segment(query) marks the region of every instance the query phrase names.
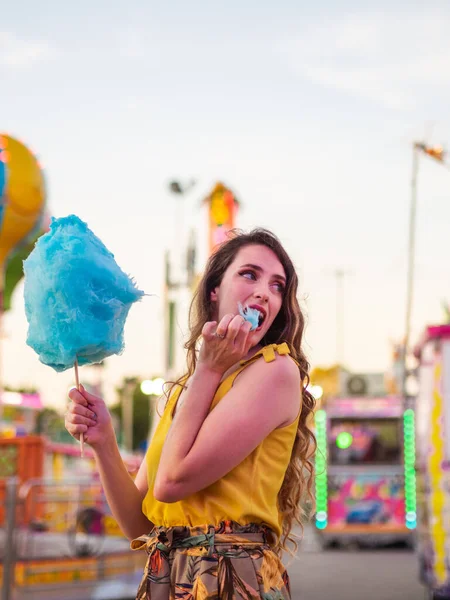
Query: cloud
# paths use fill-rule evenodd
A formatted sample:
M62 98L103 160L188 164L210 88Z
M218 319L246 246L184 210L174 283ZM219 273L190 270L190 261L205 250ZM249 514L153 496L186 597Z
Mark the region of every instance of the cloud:
M121 30L117 37L116 44L118 52L122 57L134 59L146 58L149 49L147 39L140 30L131 28L127 29Z
M14 34L10 32L0 32L0 66L12 69L17 68L25 68L39 62L46 61L53 58L56 54L55 50L50 44L45 41L24 40L19 38Z
M307 28L302 35L279 43L276 50L299 75L321 85L365 97L369 97L390 108L399 109L413 108L423 94L424 90L433 91L445 89L448 93L447 75L450 70L450 15L427 14L421 15L390 15L385 13L368 15L350 15L335 21Z

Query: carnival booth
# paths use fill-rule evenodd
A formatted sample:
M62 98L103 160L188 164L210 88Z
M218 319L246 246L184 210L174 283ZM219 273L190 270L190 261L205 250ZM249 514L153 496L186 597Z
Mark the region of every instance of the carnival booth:
M394 396L381 397L353 397L329 399L323 409L317 411L315 419L318 448L316 455L316 527L323 545L339 544L348 545L383 545L387 543L400 542L412 543L412 533L416 526L414 462L414 414L412 410L404 411L401 398Z
M427 327L421 341L414 352L419 360L419 390L416 406L417 428L416 434L418 490L418 553L420 565L420 576L430 593L430 599L450 599L450 324Z

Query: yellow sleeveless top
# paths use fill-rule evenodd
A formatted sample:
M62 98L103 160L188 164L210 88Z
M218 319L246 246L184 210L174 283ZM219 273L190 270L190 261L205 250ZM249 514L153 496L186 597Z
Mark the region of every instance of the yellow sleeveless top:
M299 421L300 411L295 421L286 426L273 430L249 456L219 480L206 488L174 503L165 503L156 500L153 495L154 485L163 445L172 422L172 413L182 389L179 385L169 399L146 455L148 491L143 501L142 510L149 520L157 526L182 526L195 527L201 525L216 525L225 520L232 520L244 525L251 523L267 524L279 538L281 533L282 521L278 508L277 496L282 484L290 459ZM275 360L276 354L285 355L290 353L288 345L284 343L265 346L247 361L241 361L240 367L221 382L212 400L210 411L216 406L231 388L235 379L246 366L262 356L267 363Z

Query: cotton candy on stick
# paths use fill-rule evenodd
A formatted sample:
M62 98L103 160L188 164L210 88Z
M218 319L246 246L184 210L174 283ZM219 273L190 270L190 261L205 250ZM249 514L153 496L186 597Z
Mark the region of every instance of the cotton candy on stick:
M28 325L27 343L38 355L41 362L59 372L75 367L76 384L79 390L78 365L99 363L107 357L122 352L124 347L124 326L131 305L145 294L136 287L135 282L119 268L113 255L83 221L73 214L59 219L52 219L49 232L40 237L29 257L24 262L25 284L24 290L25 308ZM83 456L83 433L80 437L81 451Z
M238 303L238 309L239 313L246 321L250 322L251 326L250 332L254 330L258 327L260 314L260 311L254 308L248 307L243 307L241 303Z

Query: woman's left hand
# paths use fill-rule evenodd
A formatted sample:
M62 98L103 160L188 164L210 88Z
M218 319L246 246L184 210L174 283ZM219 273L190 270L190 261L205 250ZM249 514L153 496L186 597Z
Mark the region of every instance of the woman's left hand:
M252 346L252 335L250 334L251 324L239 315L228 314L223 317L219 323L213 321L205 323L202 331L203 343L200 350L198 364L221 374L225 373L234 364L245 357Z

